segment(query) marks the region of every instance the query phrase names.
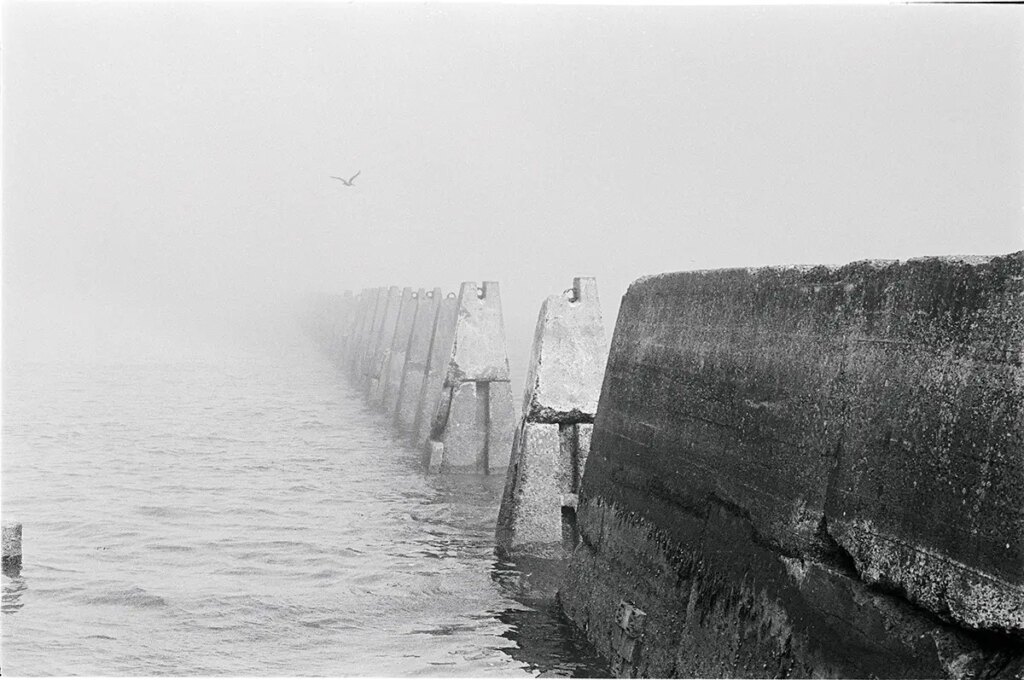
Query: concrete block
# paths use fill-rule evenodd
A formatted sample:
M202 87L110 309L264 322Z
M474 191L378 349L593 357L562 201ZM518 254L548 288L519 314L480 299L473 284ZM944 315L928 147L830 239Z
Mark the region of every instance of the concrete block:
M12 524L3 524L2 529L2 564L4 572L16 572L20 570L22 563L22 526L19 522Z
M383 384L385 368L389 357L400 310L405 298L405 291L395 286L388 288L384 312L381 319L381 323L374 341L374 349L366 377L365 390L368 403L373 406L380 406L383 393Z
M840 267L798 267L690 272L647 277L632 284L620 308L576 513L583 539L572 558L559 599L571 620L588 627L587 637L611 658L608 603L627 598L648 613L639 669L646 675L759 676L1013 677L1024 669L1024 372L1024 253L988 258L927 258L902 262L860 262Z
M397 407L399 394L414 323L417 312L424 294L423 288L415 292L408 288L403 291L403 300L400 310L392 344L387 361L382 396L383 408L388 415L393 416Z
M498 282L485 282L479 289L475 282L464 282L461 286L458 301L458 314L454 347L450 360L447 377L448 385L466 381L506 381L510 380L499 287Z
M560 466L561 448L561 437L559 424L524 422L516 435L500 510L496 537L499 553L506 556L518 553L549 557L562 555L562 527L561 508L562 494L567 491L560 486L558 476L552 473Z
M523 417L513 444L496 534L498 551L504 554L561 555L574 546L577 538L575 508L583 467L590 447L591 421L596 411L601 377L606 361L606 351L595 279L575 278L573 288L564 294L547 298L542 305L535 333L523 403ZM548 434L542 438L535 433L542 431Z
M426 374L420 396L416 419L413 429L416 447L422 446L433 437L436 418L440 406L453 345L458 312L458 300L452 292L440 302L433 329ZM447 419L447 406L444 407L442 422Z
M401 431L413 432L429 359L430 348L433 331L440 305L443 298L441 288L436 288L421 296L413 324L413 328L399 391L394 421Z
M535 332L524 395L523 414L532 422L592 422L597 406L607 358L607 348L595 278L576 277L571 288L561 295L549 296L542 305Z

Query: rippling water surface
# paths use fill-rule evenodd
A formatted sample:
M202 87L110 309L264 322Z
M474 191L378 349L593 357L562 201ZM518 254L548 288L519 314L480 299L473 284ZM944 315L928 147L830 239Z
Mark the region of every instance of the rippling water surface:
M531 576L493 557L493 533L503 480L498 476L425 476L417 452L393 435L384 418L369 409L328 364L303 344L274 353L253 351L203 359L128 364L31 364L4 366L2 507L4 520L24 523L24 563L20 574L3 576L2 672L9 675L136 675L161 674L445 676L606 675L606 669L578 644L549 601L524 599L516 585Z

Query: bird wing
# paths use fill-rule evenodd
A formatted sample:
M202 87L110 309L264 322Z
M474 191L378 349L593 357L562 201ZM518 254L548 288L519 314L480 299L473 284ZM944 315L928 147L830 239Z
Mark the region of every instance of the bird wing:
M361 172L361 170L356 172L352 177L348 179L348 182L352 182Z
M334 176L329 176L332 178L336 179L340 181L345 182L346 180L340 177Z

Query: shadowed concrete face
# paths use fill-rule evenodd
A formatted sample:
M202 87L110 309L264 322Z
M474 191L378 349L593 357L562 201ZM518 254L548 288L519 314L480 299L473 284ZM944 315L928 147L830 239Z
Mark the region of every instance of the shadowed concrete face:
M403 292L403 299L385 372L386 378L382 394L383 407L388 415L393 415L396 409L410 341L417 310L423 298L424 290L420 289L414 293L407 287Z
M837 268L776 268L680 273L644 278L632 284L620 308L577 514L582 539L560 594L567 612L609 656L615 604L625 600L647 613L647 631L629 672L646 675L802 675L954 677L1020 674L1024 668L1024 378L1020 362L1024 345L1024 252L997 258L860 262Z
M416 312L405 365L398 397L395 419L397 426L404 431L410 431L414 428L428 362L432 334L439 307L443 296L440 287L421 296Z
M603 372L607 358L596 281L592 278L576 278L572 288L561 295L550 296L542 304L535 333L524 396L523 417L513 443L496 533L498 552L550 557L562 556L574 547L576 539L576 496L590 441L591 425L597 406Z

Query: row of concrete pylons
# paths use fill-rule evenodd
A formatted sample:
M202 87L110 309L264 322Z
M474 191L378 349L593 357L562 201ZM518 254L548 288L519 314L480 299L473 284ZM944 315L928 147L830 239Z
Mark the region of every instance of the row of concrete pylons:
M431 472L507 475L497 532L499 550L554 557L576 543L575 509L607 357L607 350L595 279L575 278L572 288L543 302L538 319L524 393L522 417L516 425L499 289L497 282L463 282L458 295L440 289L378 288L317 298L306 313L306 328L372 406L383 411L424 455L425 468Z

